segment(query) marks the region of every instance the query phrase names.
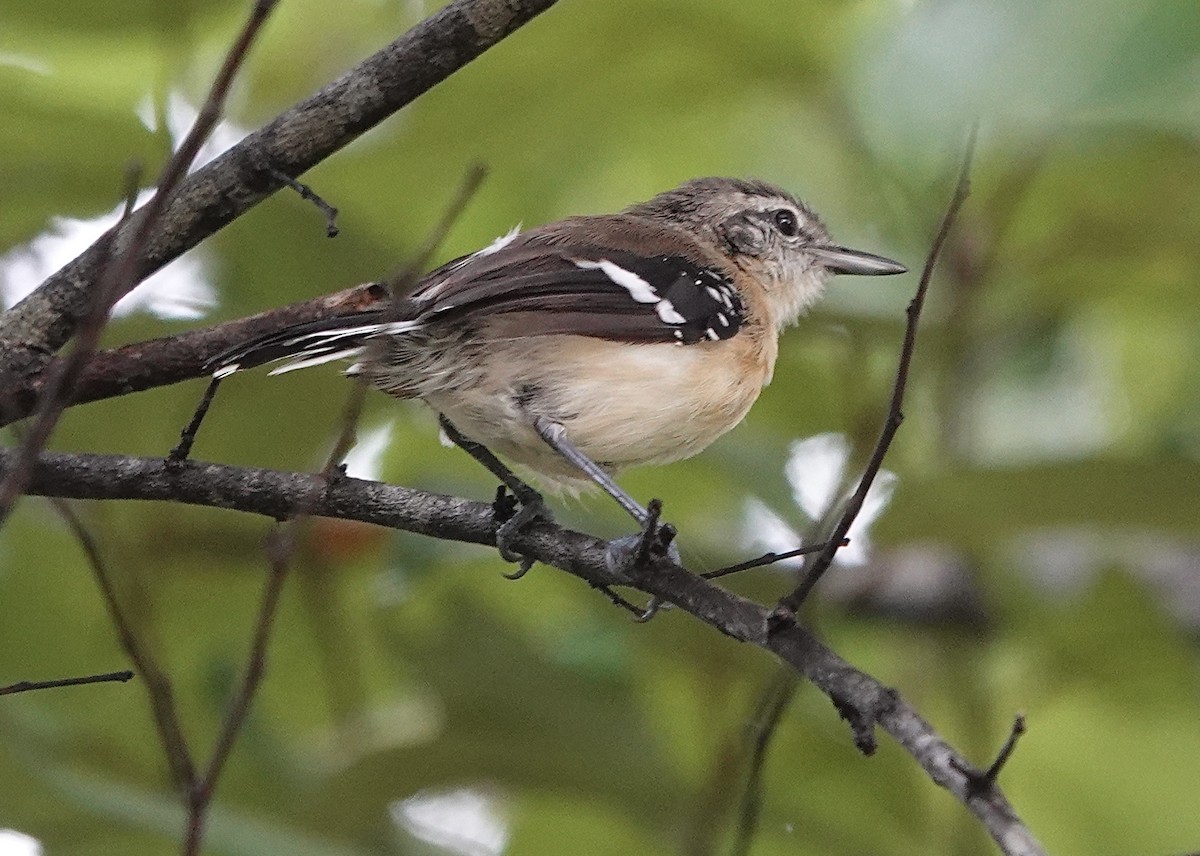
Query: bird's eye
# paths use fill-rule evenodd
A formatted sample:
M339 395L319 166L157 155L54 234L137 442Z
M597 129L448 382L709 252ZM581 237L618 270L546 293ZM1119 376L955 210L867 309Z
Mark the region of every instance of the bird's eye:
M789 237L795 237L799 231L798 221L795 212L789 209L777 209L772 216L774 224L783 235Z

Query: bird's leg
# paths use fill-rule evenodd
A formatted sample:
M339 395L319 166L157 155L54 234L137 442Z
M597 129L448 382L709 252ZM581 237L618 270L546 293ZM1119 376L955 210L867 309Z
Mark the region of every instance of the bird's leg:
M619 486L609 474L577 448L567 437L563 425L535 415L532 422L541 439L554 449L612 497L640 525L644 526L650 518L650 513Z
M553 520L541 495L518 477L485 446L462 435L444 415L439 414L440 426L450 441L463 450L497 477L502 484L493 507L500 522L496 534L496 546L503 560L520 564L518 570L512 574L504 575L511 579L518 579L532 567L534 560L515 552L511 546L512 540L523 527L533 520L538 519ZM510 491L520 505L515 511L505 502L504 489Z
M211 380L189 423L181 433L179 442L168 454L165 461L168 468L179 467L188 458L200 426L209 409L222 378L215 376Z
M665 555L679 564L680 558L677 546L673 542L675 531L672 525L659 523L660 502L653 500L649 510L642 506L620 487L607 472L576 447L567 437L563 426L544 417L532 416L534 427L542 439L610 495L637 521L642 530L639 534L609 541L608 562L612 568L619 569L631 561L640 565L646 565L655 554ZM643 620L649 619L662 605L656 598L651 600Z

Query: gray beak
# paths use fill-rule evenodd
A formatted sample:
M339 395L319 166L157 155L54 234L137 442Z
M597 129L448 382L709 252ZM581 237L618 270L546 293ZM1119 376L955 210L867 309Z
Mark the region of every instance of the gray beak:
M818 260L823 267L835 274L868 275L889 275L906 273L907 269L904 265L884 257L865 252L837 246L820 246L807 248Z

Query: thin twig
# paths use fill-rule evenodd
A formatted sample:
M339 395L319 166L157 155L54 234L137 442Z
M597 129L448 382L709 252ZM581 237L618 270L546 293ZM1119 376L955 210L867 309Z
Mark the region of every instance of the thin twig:
M338 209L313 191L309 186L273 167L268 167L270 174L276 179L297 193L303 199L310 202L322 212L326 219L326 235L330 238L336 237L339 233L339 228L337 224Z
M702 578L710 580L752 569L771 565L788 559L820 552L827 548L827 543L819 543L779 553L768 552L758 557L743 562L700 574ZM844 538L840 545L844 546L849 543L849 538Z
M208 811L215 789L265 673L266 655L290 561L297 541L298 520L278 526L269 539L268 548L270 571L260 604L246 667L223 720L214 748L201 776L194 783L187 795L187 820L182 856L196 856L199 852Z
M34 423L27 433L17 462L0 483L0 526L23 490L38 452L43 448L70 399L79 374L95 351L114 305L134 284L139 260L172 194L219 120L234 77L246 58L248 51L277 0L256 0L248 19L228 53L195 121L179 148L167 162L156 184L155 194L146 206L129 243L118 255L110 257L99 278L99 285L87 314L76 332L75 344L70 353L55 371L41 394Z
M799 681L794 672L781 670L773 679L761 697L748 734L751 751L750 763L745 789L740 802L737 826L730 856L747 856L758 828L761 812L763 787L762 780L769 745L776 732L783 715L794 696Z
M106 682L125 682L130 680L135 676L132 671L125 670L114 672L62 679L35 681L23 681L0 687L0 696L44 689L83 685Z
M907 321L902 348L887 416L878 440L857 487L827 541L826 546L815 558L797 588L778 602L772 617L775 622L792 622L797 611L821 577L831 565L842 542L859 513L893 439L903 420L902 406L915 347L919 320L935 266L959 211L969 193L969 177L975 148L976 132L974 127L970 132L958 175L954 193L926 259L917 290L906 311Z
M477 191L487 175L487 167L481 163L474 163L468 169L454 195L439 220L431 229L422 244L409 260L395 273L382 282L398 303L418 282L429 261Z
M995 786L1000 773L1014 752L1019 739L1027 730L1024 714L1018 714L1014 719L1008 736L992 764L983 772L976 771L968 765L959 763L956 759L952 765L967 777L968 799L988 794Z
M77 514L69 501L58 497L51 497L50 502L84 550L122 648L143 680L150 701L151 711L174 783L183 790L191 786L195 772L194 762L183 730L170 679L160 667L150 649L142 644L120 602L111 576L95 538Z
M188 424L181 432L179 442L168 453L166 460L174 465L182 464L188 457L194 444L199 428L210 407L221 382L222 378L214 375L209 381L201 400Z

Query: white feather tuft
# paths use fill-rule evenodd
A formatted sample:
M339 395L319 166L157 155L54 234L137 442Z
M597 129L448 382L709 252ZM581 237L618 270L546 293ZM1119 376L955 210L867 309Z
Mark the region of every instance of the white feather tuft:
M283 365L269 372L270 376L280 375L285 373L326 363L341 359L350 359L361 355L365 348L359 347L345 349L294 360Z
M470 258L475 258L490 255L498 252L510 244L517 236L520 232L521 228L521 224L517 224L505 234L496 238L490 244L474 253Z

